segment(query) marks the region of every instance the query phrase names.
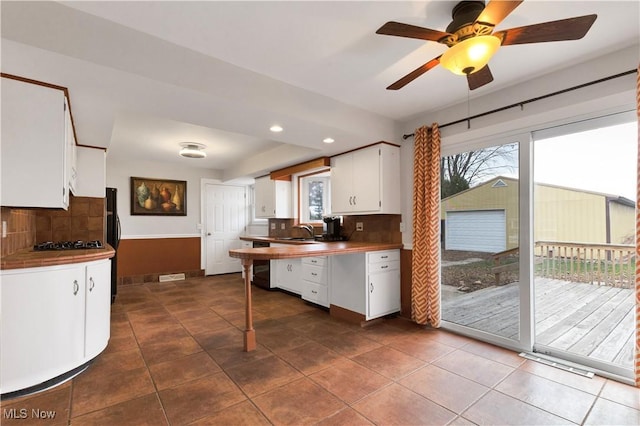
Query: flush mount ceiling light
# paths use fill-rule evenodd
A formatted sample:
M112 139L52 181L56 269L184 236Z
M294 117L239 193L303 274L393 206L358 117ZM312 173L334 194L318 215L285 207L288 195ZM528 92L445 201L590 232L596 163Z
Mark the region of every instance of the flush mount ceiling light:
M284 128L278 125L273 125L270 127L270 131L275 133L282 132Z
M323 142L329 144L334 142L336 141L332 138L328 137L324 139L323 138Z
M205 158L207 153L203 150L207 147L203 144L192 142L183 142L179 145L183 148L179 152L180 156L191 158Z
M480 70L486 65L501 45L501 40L497 37L490 34L485 36L478 36L464 40L456 44L443 53L440 59L440 63L442 66L455 74L462 75L466 75L471 74Z

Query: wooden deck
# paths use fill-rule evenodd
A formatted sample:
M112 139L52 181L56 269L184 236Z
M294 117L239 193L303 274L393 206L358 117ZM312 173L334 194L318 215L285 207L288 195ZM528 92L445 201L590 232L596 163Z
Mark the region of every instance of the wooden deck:
M536 326L536 343L577 354L613 363L626 368L632 368L634 341L634 299L633 290L543 278L536 278L535 285ZM519 291L517 283L497 287L493 287L465 294L443 291L443 319L447 321L481 330L517 340L518 332Z

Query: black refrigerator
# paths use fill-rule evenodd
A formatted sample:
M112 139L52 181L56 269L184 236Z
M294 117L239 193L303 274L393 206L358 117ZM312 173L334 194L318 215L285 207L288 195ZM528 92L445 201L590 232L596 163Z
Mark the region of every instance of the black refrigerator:
M111 260L111 303L114 303L117 292L117 253L121 232L120 223L117 212L117 188L106 188L106 242L116 250L116 254Z

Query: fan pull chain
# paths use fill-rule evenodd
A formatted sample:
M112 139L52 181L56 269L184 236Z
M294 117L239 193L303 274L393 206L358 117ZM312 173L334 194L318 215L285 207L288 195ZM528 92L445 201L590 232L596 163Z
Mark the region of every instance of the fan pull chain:
M468 87L467 92L467 128L469 131L470 127L470 116L471 118L470 111L470 90Z

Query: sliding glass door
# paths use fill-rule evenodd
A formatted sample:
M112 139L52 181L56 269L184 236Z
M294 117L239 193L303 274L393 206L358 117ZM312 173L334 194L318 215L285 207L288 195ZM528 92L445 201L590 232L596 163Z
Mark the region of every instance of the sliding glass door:
M636 173L637 146L636 121L632 114L618 114L534 133L534 233L535 347L537 351L560 357L619 375L628 376L632 368L635 331L634 311L635 237Z
M442 317L447 327L464 331L478 337L520 348L521 333L520 222L520 141L511 138L502 143L463 151L442 157L441 190L441 275Z
M548 355L618 376L631 378L635 335L634 309L636 172L637 146L637 120L633 111L541 130L497 141L473 144L473 148L444 153L442 160L441 191L441 287L443 327L486 341L514 349Z

